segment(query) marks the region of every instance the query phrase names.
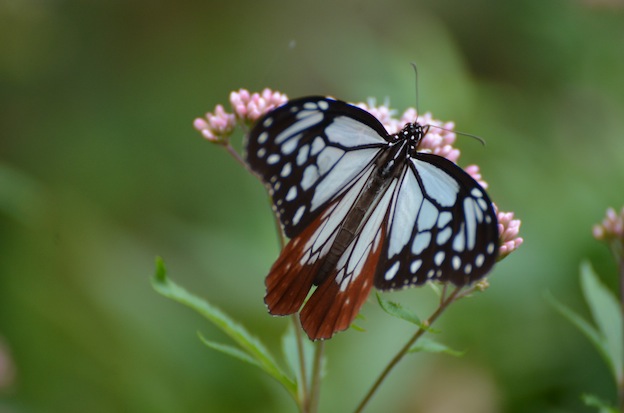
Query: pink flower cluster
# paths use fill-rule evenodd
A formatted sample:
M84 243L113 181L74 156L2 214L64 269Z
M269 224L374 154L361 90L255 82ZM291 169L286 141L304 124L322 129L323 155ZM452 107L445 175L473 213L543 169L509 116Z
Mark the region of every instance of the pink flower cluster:
M199 131L203 136L207 140L214 143L227 144L228 139L238 124L245 125L251 125L261 116L276 107L285 103L289 100L286 95L271 90L267 88L260 93L251 93L245 89L230 93L230 104L234 113L227 113L222 105L217 105L214 111L206 114L204 118L196 118L193 124L195 129Z
M495 207L497 213L499 237L499 255L498 260L500 261L520 246L524 242L523 238L518 236L520 228L521 222L520 220L514 218L514 212L500 212L496 206Z
M230 94L230 103L233 113L227 113L222 105L217 105L214 112L206 114L204 118L196 118L193 125L208 141L224 145L229 143L228 139L237 125L251 125L267 112L287 102L288 98L285 94L266 88L260 93L251 93L244 88ZM399 118L395 117L396 112L387 105L378 105L372 100L367 103L354 104L374 115L384 126L389 133L396 133L407 123L413 123L417 121L421 124L430 126L428 132L421 142L419 150L445 157L456 164L461 152L453 146L456 138L453 122L443 122L433 118L429 112L419 116L414 108L409 108ZM523 243L523 238L518 237L521 221L514 218L514 212L501 212L496 209L499 225L499 235L500 239L499 260L507 256ZM478 165L470 165L464 170L486 189L488 184L482 179ZM622 238L623 217L619 216L619 233ZM603 224L600 234L608 233L607 225ZM607 217L616 215L611 209ZM596 227L593 232L598 239L597 231ZM617 228L610 224L609 228Z
M604 219L601 224L595 225L593 228L593 235L598 240L610 241L613 240L620 240L624 243L624 206L619 214L612 208L608 208Z

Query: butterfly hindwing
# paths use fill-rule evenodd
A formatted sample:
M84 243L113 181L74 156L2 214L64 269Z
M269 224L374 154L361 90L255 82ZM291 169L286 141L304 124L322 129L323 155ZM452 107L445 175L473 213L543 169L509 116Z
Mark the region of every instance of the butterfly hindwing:
M498 250L498 231L496 214L488 195L478 183L463 170L449 160L435 155L419 153L409 163L394 201L387 241L382 254L383 263L378 266L375 281L376 288L386 290L421 284L427 281L451 282L459 286L466 285L480 278L488 272L495 262Z
M310 97L290 101L267 114L258 121L248 136L246 148L246 159L252 170L258 174L268 188L272 198L274 208L283 226L285 234L292 238L309 225L341 191L345 189L374 159L382 148L387 146L387 133L379 121L369 113L344 102L322 97Z
M318 279L320 268L331 248L342 223L363 190L373 170L372 165L362 172L352 185L327 206L303 231L285 246L266 279L267 293L265 300L271 314L278 315L290 314L298 311L313 285L319 285L303 308L301 315L302 326L311 339L329 338L336 331L342 330L348 327L366 298L373 284L374 271L378 260L385 231L382 230L383 211L387 210L390 196L385 198L385 209L380 209L368 219L360 235L353 240L342 255L336 266L322 280Z
M362 229L347 247L331 273L318 287L301 310L301 323L308 336L313 339L330 338L335 332L344 330L349 327L367 298L374 283L374 274L379 263L387 231L387 227L389 207L392 197L392 188L383 195L373 211L363 224Z

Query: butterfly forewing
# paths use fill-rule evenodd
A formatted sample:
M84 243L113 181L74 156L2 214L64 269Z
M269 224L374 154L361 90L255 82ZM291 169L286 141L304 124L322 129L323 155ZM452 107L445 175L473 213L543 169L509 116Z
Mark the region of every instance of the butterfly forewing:
M289 237L295 236L308 226L329 203L346 188L378 156L380 149L387 146L387 133L378 120L368 113L343 102L321 97L311 97L294 100L270 112L258 121L250 133L247 141L246 154L247 162L260 177L268 188L285 233Z

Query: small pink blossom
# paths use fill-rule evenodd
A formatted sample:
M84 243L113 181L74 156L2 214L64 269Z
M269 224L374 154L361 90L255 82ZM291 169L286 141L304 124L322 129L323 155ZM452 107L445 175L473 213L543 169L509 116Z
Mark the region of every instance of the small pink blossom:
M521 221L517 219L514 219L514 212L500 212L495 204L495 209L497 212L499 236L499 255L498 260L501 260L514 251L524 242L523 238L518 236L520 231Z
M247 123L252 123L271 110L289 101L286 95L272 90L266 87L261 93L255 93L251 94L245 89L241 89L237 92L231 92L230 97L230 102L237 118L242 120Z
M606 216L600 224L593 226L593 235L598 240L605 240L607 241L617 239L624 240L624 209L623 207L619 214L612 208L607 208Z
M367 103L360 102L352 104L370 113L381 122L384 127L389 134L397 133L404 125L401 121L395 118L396 111L390 108L387 104L376 106L376 102L375 99L370 98Z
M236 120L234 115L226 112L222 105L217 105L215 109L214 113L207 113L204 118L196 118L193 124L195 129L199 131L206 139L212 142L219 143L225 142L236 126Z

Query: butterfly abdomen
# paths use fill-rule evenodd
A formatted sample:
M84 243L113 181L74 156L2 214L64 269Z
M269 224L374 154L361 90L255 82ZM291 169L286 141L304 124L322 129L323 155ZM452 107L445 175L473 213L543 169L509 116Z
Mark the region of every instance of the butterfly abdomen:
M396 173L400 171L404 163L397 159L402 153L403 145L395 145L392 149L380 154L375 163L375 168L370 179L362 189L338 230L337 235L314 281L315 286L321 284L330 273L334 272L340 259L351 244L361 232L364 224L370 216Z

